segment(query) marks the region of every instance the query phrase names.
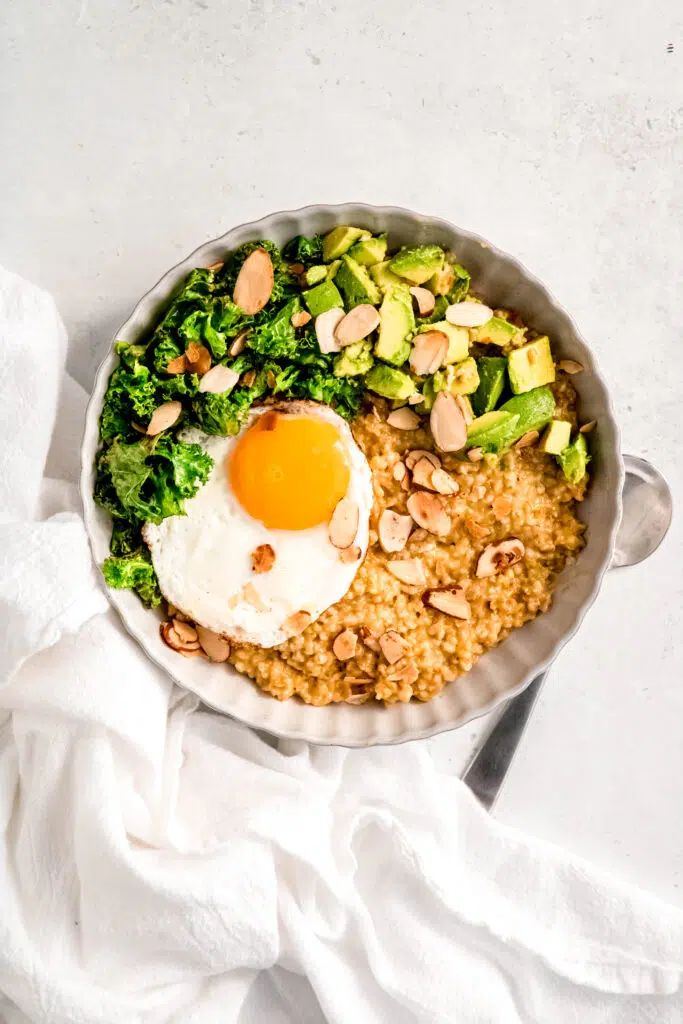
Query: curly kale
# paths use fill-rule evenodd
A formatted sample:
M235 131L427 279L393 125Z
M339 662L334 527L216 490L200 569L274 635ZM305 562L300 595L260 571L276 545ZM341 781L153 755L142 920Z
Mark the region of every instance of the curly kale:
M223 268L217 274L217 287L220 293L232 297L238 274L247 257L256 249L264 249L269 253L273 265L274 277L274 287L269 301L264 310L249 321L253 322L262 322L270 317L274 308L285 302L298 292L297 280L291 272L278 247L270 240L257 240L242 244L227 258Z
M162 597L157 577L149 553L146 549L141 549L121 556L112 555L105 560L102 567L104 578L108 586L117 589L133 589L146 607L156 607L161 603Z
M306 268L323 262L323 237L317 234L309 238L299 235L294 237L285 245L282 251L282 257L290 263L300 263Z

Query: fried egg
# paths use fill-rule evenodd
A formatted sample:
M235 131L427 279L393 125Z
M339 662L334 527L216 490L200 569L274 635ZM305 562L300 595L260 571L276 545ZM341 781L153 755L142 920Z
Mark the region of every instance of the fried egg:
M299 630L292 627L292 617L303 611L313 620L347 593L368 547L369 518L373 499L370 469L346 422L330 408L310 402L292 402L279 407L252 408L248 422L237 437L210 436L194 429L185 431L182 440L200 444L215 462L208 480L194 497L185 502L185 515L165 518L160 524L146 523L144 533L164 597L198 624L239 641L272 648ZM329 537L329 524L339 500L347 498L359 509L358 529L353 545L361 550L359 558L345 561ZM254 554L268 544L275 556L271 567L264 571L263 561Z

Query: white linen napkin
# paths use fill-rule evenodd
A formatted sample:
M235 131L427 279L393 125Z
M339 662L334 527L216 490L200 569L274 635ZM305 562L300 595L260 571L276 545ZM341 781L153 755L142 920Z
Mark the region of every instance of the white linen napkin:
M51 298L15 276L0 270L0 829L0 1019L9 1024L181 1023L186 1024L321 1024L535 1022L680 1022L683 1018L683 916L678 910L618 882L548 844L521 835L486 816L462 782L437 772L424 744L351 751L267 739L229 719L202 710L147 660L110 610L89 552L75 488L84 393L62 373L67 339Z

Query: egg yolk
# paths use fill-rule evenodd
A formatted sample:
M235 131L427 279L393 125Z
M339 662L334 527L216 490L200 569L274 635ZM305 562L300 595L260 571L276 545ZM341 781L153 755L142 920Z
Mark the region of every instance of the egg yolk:
M254 425L243 434L229 457L228 473L232 491L248 514L271 528L294 530L303 530L329 521L336 505L346 493L349 484L350 472L343 450L339 433L332 424L307 416L283 415L273 411L262 414Z

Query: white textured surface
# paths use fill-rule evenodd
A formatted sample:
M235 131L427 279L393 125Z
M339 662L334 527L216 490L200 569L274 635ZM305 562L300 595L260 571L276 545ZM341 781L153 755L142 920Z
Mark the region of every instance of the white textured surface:
M674 175L683 160L683 21L671 0L564 4L527 0L515 4L377 3L221 4L208 0L144 4L96 0L64 0L59 5L23 0L6 11L1 68L0 261L53 291L70 332L72 372L88 386L108 338L152 282L191 248L238 222L309 202L356 199L418 207L481 233L525 262L575 316L613 389L626 450L649 457L666 473L679 500L683 497L680 456L682 195ZM610 576L586 623L553 670L497 811L500 816L584 854L621 875L682 903L683 827L678 813L683 762L683 535L677 518L666 546L648 564ZM459 769L470 731L429 741L442 762Z

